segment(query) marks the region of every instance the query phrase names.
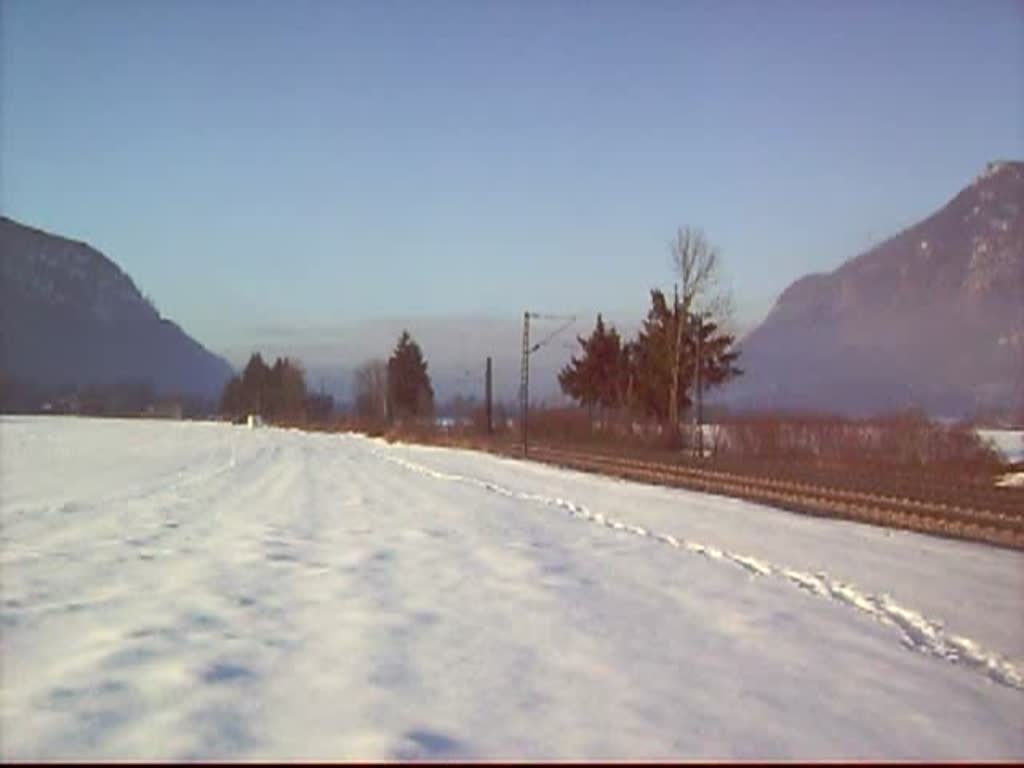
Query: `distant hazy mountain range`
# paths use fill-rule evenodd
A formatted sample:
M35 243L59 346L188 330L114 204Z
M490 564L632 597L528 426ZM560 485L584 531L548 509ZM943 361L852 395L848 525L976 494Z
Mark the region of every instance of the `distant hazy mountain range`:
M0 216L0 372L4 377L52 391L131 380L151 382L157 393L215 398L232 372L231 366L184 333L174 322L161 317L121 269L101 253L86 244L49 234Z
M743 339L741 364L747 373L724 393L732 405L825 409L857 413L916 406L936 415L961 416L980 408L1024 408L1024 162L994 163L938 212L867 252L852 259L830 274L813 274L797 280L785 290L764 322Z

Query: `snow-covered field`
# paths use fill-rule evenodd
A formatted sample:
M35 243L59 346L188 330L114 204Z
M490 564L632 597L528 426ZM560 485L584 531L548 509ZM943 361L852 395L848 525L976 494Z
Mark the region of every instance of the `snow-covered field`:
M47 418L0 419L0 589L0 756L5 760L43 758L368 758L1024 758L1024 556L1014 552L784 513L739 501L635 484L461 451L387 444L359 437L201 424Z
M978 429L978 434L985 440L991 443L996 449L1007 461L1016 462L1024 461L1024 431L1018 430L992 429Z

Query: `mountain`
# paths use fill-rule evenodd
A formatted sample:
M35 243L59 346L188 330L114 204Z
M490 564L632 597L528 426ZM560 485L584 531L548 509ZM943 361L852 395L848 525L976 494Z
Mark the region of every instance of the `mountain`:
M91 246L31 228L0 216L0 372L10 388L12 381L36 391L57 393L87 386L103 386L131 380L150 383L157 393L209 398L218 396L225 381L232 375L231 365L196 342L171 321L162 317L118 266Z
M1024 162L989 163L985 171L938 212L829 273L807 275L786 288L763 323L743 339L741 363L747 373L723 394L733 406L818 409L860 414L917 406L936 416L964 416L980 409L1024 409Z

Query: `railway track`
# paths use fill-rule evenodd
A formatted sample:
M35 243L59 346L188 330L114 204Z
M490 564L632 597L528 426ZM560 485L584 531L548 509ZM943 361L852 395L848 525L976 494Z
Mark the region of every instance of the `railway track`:
M880 489L868 490L865 478L851 477L848 484L814 481L808 472L801 478L768 476L692 465L569 450L543 446L531 446L530 458L571 468L651 483L740 498L810 515L843 519L1024 550L1024 491L1013 489L989 489L970 484L956 483L899 482L888 488L883 477L875 481Z

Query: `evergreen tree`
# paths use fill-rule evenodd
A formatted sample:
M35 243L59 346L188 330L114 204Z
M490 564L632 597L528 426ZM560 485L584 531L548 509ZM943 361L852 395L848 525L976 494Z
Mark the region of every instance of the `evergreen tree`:
M220 412L235 419L251 414L259 414L269 421L284 419L303 419L306 414L306 390L303 370L299 364L286 358L278 358L272 367L268 367L259 353L253 352L241 376L234 376L227 383L221 395Z
M264 414L264 400L267 381L270 371L259 353L253 353L250 358L242 374L242 410L246 413Z
M242 383L240 378L236 375L231 378L226 384L221 397L219 409L221 413L229 417L234 420L240 417L243 410Z
M283 416L300 419L305 418L306 390L304 371L298 362L285 358L282 362L282 369L280 377L279 392L280 401L279 406Z
M388 411L392 418L400 420L407 418L420 418L433 414L433 400L434 394L427 369L427 365L420 348L407 331L403 330L395 349L387 363Z
M705 391L720 385L744 373L735 364L739 357L739 351L734 347L735 339L734 335L718 333L718 324L710 320L705 320L701 327L701 390ZM688 340L690 359L696 358L695 332Z
M636 392L636 371L637 345L635 341L621 343L615 381L616 401L619 407L628 412L635 408Z
M602 316L598 314L594 330L588 338L576 337L583 351L581 357L572 356L569 364L558 374L558 380L563 392L592 411L595 406L599 408L602 419L607 411L623 404L622 372L621 368L625 361L620 336L615 328L606 329Z
M589 338L576 337L582 349L581 357L572 356L569 363L558 375L558 381L563 392L570 397L589 409L593 406L597 398L595 382L595 356L593 352L595 331ZM598 322L600 328L600 315Z
M634 402L641 413L665 423L671 416L669 405L672 390L675 322L673 312L662 292L656 289L651 291L651 307L635 342L631 345L634 392ZM736 339L732 335L720 333L718 325L712 319L702 323L700 351L702 391L707 391L743 373L735 364L739 355L733 346ZM677 412L682 413L691 407L697 352L696 328L692 322L686 322L678 356L679 366L677 372Z
M633 367L635 371L635 403L641 413L663 423L668 415L667 399L671 390L674 324L672 311L668 306L663 293L655 288L651 293L651 307L633 345ZM685 399L685 387L681 387L681 394Z
M305 415L306 390L303 370L299 365L287 358L277 358L267 376L264 389L264 416L270 420L281 419L302 419Z

